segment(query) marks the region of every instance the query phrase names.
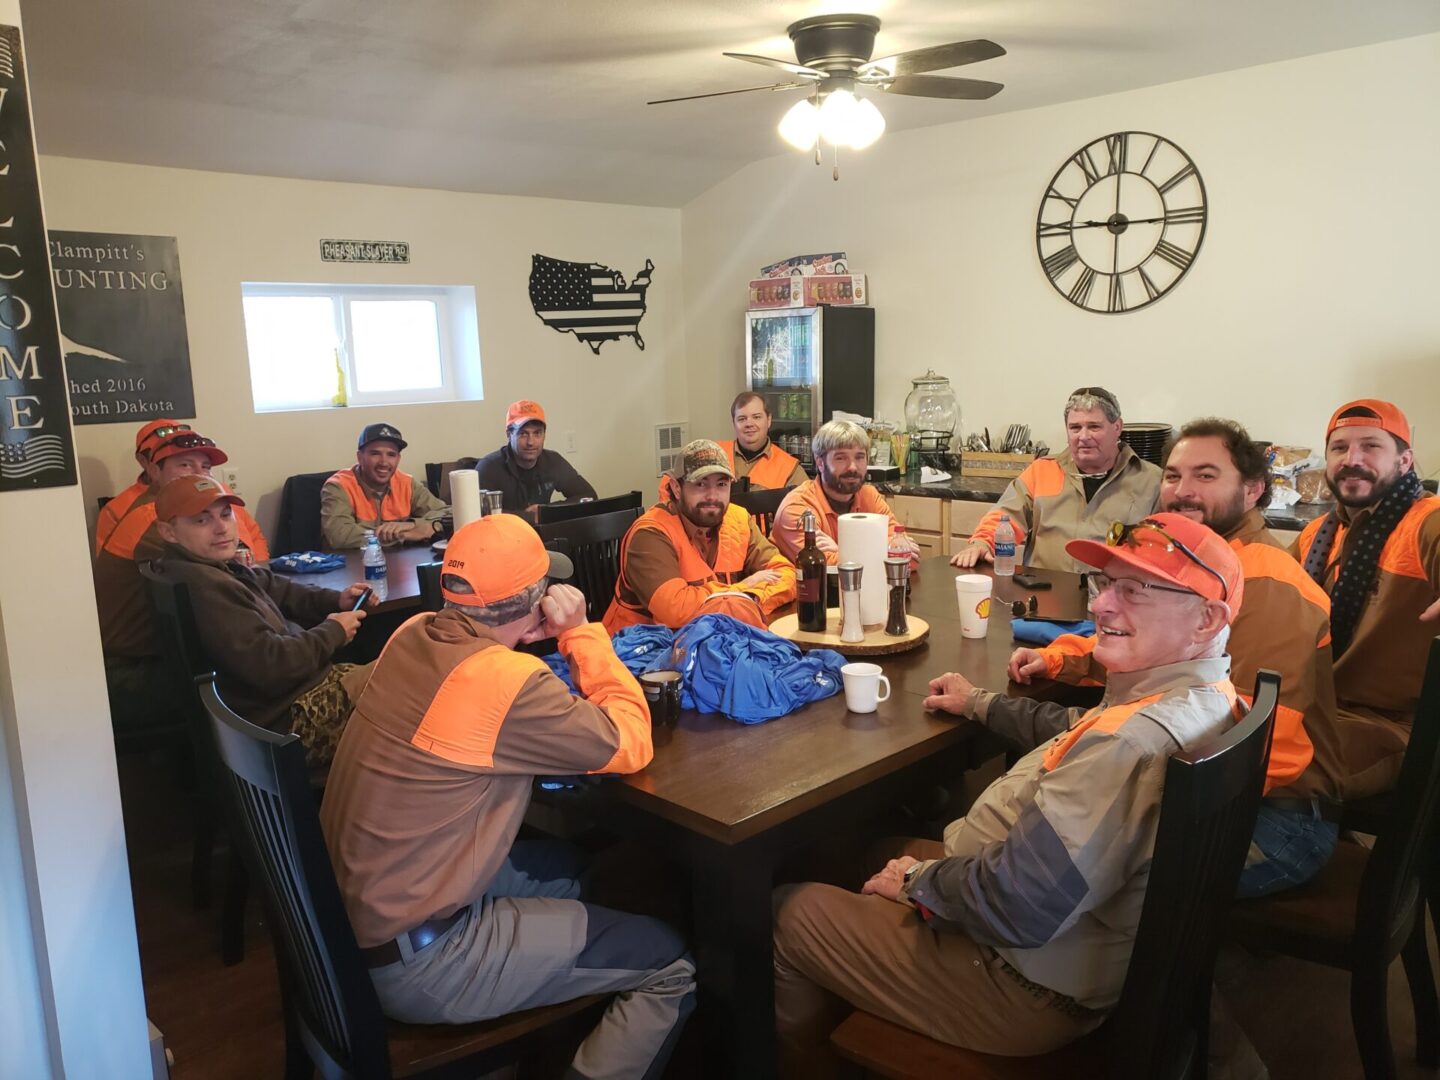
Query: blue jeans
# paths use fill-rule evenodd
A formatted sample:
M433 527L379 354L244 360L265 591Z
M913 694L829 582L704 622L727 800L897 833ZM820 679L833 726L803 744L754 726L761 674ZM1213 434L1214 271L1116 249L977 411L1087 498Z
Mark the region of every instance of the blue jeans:
M1243 899L1266 895L1299 885L1313 877L1330 859L1338 839L1338 825L1321 817L1318 801L1312 800L1310 811L1305 812L1275 806L1262 801L1246 862L1239 879L1236 896Z

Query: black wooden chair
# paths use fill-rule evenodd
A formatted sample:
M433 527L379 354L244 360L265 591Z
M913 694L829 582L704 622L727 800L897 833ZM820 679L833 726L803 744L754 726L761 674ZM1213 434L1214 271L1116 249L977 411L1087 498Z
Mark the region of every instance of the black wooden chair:
M643 511L643 499L641 491L633 490L625 494L594 499L588 502L564 502L538 505L537 510L537 523L543 525L601 515L623 510L633 510L636 517Z
M288 477L283 487L272 555L323 549L323 535L321 525L321 491L326 481L335 473L331 471L299 474Z
M592 621L601 621L613 597L620 568L620 543L639 515L639 506L598 515L539 525L537 529L547 548L568 555L575 567L574 584L583 592L587 600L587 617Z
M453 461L425 464L426 484L432 494L448 504L452 502L450 488L450 473L457 469L474 469L480 459L473 457L464 457Z
M440 576L443 563L438 561L417 565L417 574L421 609L430 612L439 612L443 606L443 600L440 584Z
M226 707L209 679L199 687L223 773L223 792L230 804L251 872L263 883L276 950L286 1030L286 1078L311 1077L317 1068L323 1077L381 1080L394 1076L474 1077L511 1063L555 1038L560 1021L588 1022L601 1011L609 998L597 995L471 1025L402 1025L385 1019L347 917L324 842L299 736L282 736L250 724Z
M187 585L164 576L155 563L143 562L138 568L145 579L168 676L174 681L174 694L185 714L194 765L194 783L197 789L191 875L192 904L199 910L210 906L214 846L221 808L213 740L195 681L215 670L201 648ZM221 953L226 966L240 962L244 956L244 924L248 882L238 851L231 847L221 919Z
M794 487L787 487L778 489L752 489L732 492L730 501L748 511L755 520L761 534L768 537L774 522L774 518L784 498Z
M1168 761L1153 859L1134 948L1119 1003L1097 1031L1056 1052L1036 1057L1014 1058L980 1054L938 1042L857 1010L830 1037L840 1056L868 1074L899 1080L926 1080L942 1076L959 1080L1022 1080L1071 1076L1104 1077L1108 1080L1175 1080L1203 1073L1207 1050L1209 1002L1216 954L1253 831L1262 790L1280 681L1276 672L1262 671L1256 680L1254 705L1244 719L1208 746Z
M1230 928L1240 942L1351 972L1351 1016L1365 1076L1370 1080L1397 1076L1389 1030L1386 994L1389 968L1397 955L1403 961L1415 1016L1417 1062L1433 1069L1440 1061L1440 1007L1426 943L1426 887L1440 872L1434 852L1440 829L1440 640L1432 644L1409 744L1388 813L1375 822L1375 843L1371 849L1349 842L1340 843L1326 868L1304 885L1267 897L1236 903Z

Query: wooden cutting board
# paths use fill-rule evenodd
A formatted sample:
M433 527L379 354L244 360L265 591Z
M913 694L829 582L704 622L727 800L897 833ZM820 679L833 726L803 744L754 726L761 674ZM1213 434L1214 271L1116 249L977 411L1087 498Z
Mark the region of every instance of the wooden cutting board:
M805 648L829 647L847 656L867 656L893 654L909 651L924 643L929 636L930 628L926 621L912 614L907 615L909 633L902 638L886 634L883 625L868 630L862 642L841 642L839 609L831 608L824 633L799 630L797 614L784 615L769 625L770 631Z

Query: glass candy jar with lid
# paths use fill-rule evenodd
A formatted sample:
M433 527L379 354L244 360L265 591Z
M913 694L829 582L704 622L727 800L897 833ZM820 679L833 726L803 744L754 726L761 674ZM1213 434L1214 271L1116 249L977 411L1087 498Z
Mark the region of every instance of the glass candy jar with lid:
M937 374L931 369L924 375L912 380L912 390L907 396L904 406L906 425L910 432L930 437L954 435L959 426L960 408L948 378Z

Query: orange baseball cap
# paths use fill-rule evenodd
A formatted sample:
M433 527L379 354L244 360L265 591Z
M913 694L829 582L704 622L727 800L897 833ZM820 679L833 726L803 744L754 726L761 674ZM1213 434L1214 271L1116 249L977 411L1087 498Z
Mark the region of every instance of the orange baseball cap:
M149 454L151 462L157 465L170 457L185 453L197 452L205 454L211 467L228 462L228 455L216 445L214 441L192 430L185 430L167 437Z
M182 421L171 419L156 419L144 425L136 432L135 447L137 453L150 454L168 438L192 430L190 425Z
M573 574L573 564L565 555L547 550L534 528L521 517L511 514L493 514L474 521L455 532L448 542L441 577L442 595L447 600L461 605L480 607L498 603L519 594L545 577L565 579Z
M175 478L163 487L155 500L157 520L168 522L179 516L192 516L200 513L219 501L224 501L237 506L245 506L244 500L233 494L219 481L204 475L188 475Z
M1240 608L1244 586L1243 572L1236 552L1225 540L1207 526L1176 513L1158 513L1130 526L1116 522L1105 540L1077 539L1066 543L1066 552L1082 563L1108 574L1116 562L1140 570L1210 600L1223 601L1229 606L1231 623Z
M1337 428L1355 426L1378 427L1408 445L1413 442L1410 425L1402 411L1392 403L1377 399L1361 399L1344 404L1332 415L1326 430L1326 442Z
M510 404L507 410L505 425L507 430L516 425L534 421L548 426L544 410L537 402L527 399L523 399Z

